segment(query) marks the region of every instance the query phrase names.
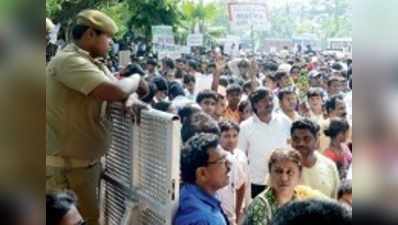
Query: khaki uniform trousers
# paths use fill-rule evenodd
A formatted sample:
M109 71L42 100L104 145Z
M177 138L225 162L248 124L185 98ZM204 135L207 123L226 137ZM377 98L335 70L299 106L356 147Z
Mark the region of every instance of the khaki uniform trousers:
M94 165L90 167L84 168L73 168L69 169L56 167L51 167L47 166L46 171L46 192L57 191L62 191L69 190L74 191L78 198L78 208L84 220L90 225L99 225L99 201L98 197L99 185L101 173L101 164L99 162Z

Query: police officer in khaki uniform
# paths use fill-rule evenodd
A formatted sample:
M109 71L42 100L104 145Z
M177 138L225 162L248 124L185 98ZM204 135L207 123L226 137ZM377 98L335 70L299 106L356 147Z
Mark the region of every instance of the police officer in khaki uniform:
M85 10L78 14L72 32L73 43L69 44L50 61L47 67L47 145L46 168L47 172L46 183L47 191L53 191L67 189L74 191L77 195L80 203L79 207L83 216L90 225L97 225L99 216L97 190L101 172L100 159L108 148L110 136L108 123L105 119L106 102L123 101L133 104L136 97L134 93L143 81L138 74L121 80L115 79L103 63L97 59L106 57L110 46L111 38L117 31L117 27L113 20L103 13L95 10Z

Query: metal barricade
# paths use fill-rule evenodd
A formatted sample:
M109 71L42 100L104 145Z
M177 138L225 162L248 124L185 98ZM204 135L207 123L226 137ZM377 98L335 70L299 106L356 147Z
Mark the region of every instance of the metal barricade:
M101 219L105 225L171 225L173 214L178 202L179 192L179 167L181 139L180 134L181 125L177 116L155 110L147 110L141 112L140 124L133 123L131 115L125 113L121 104L110 104L107 115L112 122L112 139L110 148L105 158L105 169L101 183Z

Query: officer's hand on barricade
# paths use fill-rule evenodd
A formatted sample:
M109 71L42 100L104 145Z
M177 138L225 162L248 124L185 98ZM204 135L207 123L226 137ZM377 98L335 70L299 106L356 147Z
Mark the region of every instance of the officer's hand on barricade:
M133 94L129 96L130 97L126 100L125 105L126 111L132 115L133 116L133 120L139 124L140 122L141 111L144 110L148 110L149 108L149 106L138 98L137 94Z

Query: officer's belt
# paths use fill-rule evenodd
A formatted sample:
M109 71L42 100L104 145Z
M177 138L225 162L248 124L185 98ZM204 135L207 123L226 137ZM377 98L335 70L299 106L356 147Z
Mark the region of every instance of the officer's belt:
M62 157L52 156L46 156L46 165L47 167L66 168L87 168L91 167L95 165L100 161L97 160L93 161L89 160L82 160L66 158Z

